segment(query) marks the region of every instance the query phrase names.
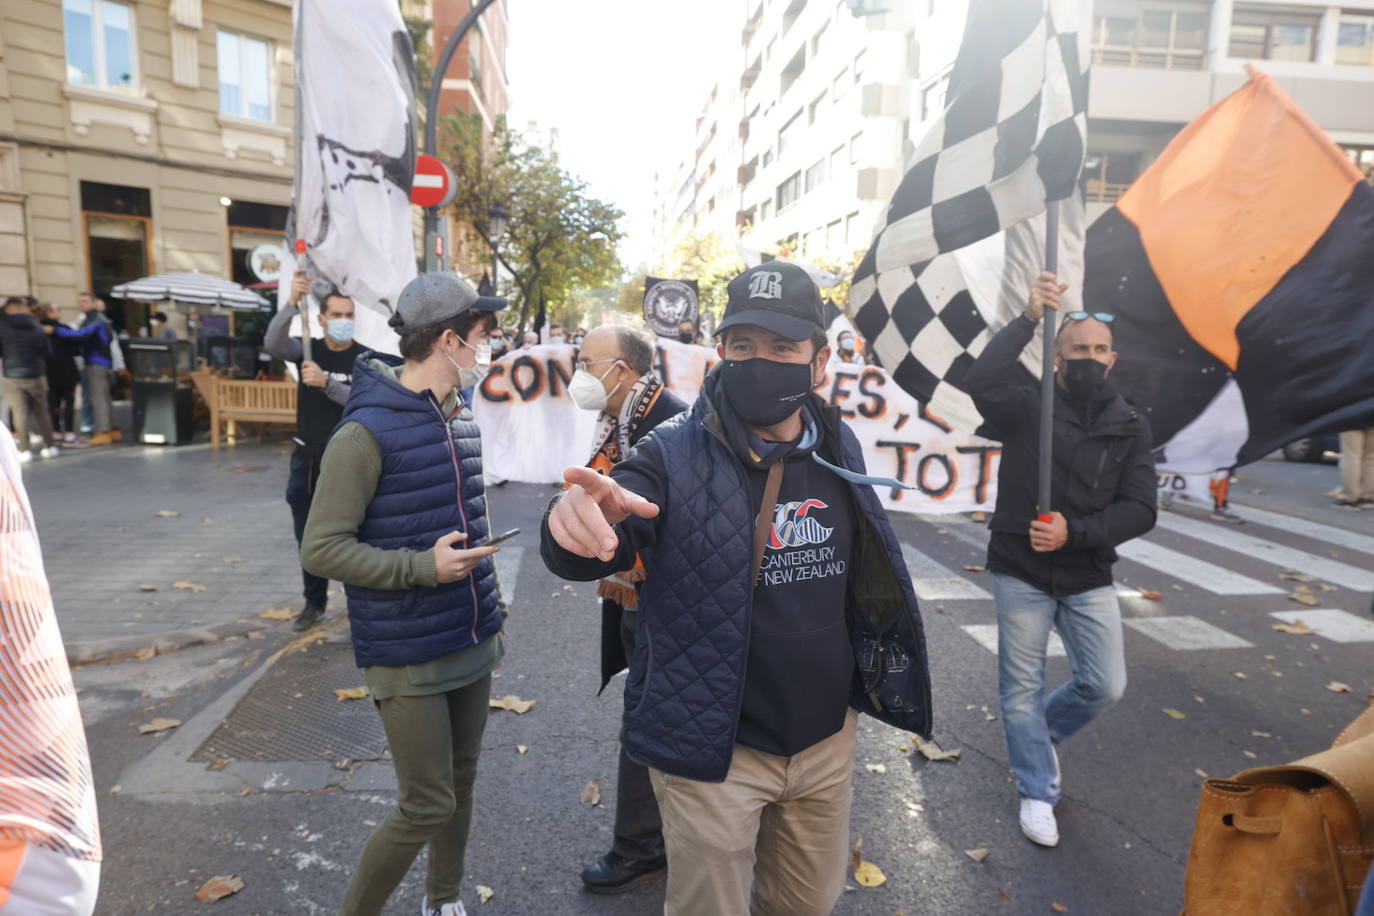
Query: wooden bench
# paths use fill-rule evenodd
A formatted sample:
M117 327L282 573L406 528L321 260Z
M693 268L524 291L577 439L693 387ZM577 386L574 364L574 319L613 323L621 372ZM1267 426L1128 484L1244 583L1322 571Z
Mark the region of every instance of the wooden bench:
M297 384L293 381L244 380L223 378L209 374L205 369L193 374L193 381L210 407L212 449L220 449L221 425L224 424L224 435L229 445L236 445L238 433L237 424L241 422L280 424L295 427L297 406Z

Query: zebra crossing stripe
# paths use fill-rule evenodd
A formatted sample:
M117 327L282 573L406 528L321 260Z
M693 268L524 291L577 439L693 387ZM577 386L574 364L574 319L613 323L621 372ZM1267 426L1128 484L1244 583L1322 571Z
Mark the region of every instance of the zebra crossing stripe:
M1270 616L1291 624L1300 621L1320 636L1337 643L1374 642L1374 622L1342 610L1324 609L1272 612Z
M1137 539L1116 546L1118 555L1218 595L1245 595L1282 594L1282 589L1145 540Z
M985 625L965 625L960 628L994 655L998 654L998 628L995 623ZM1062 640L1057 632L1051 630L1048 641L1047 656L1052 657L1066 657L1066 652Z
M1294 534L1325 542L1335 546L1374 555L1374 537L1334 526L1314 522L1266 510L1235 504L1230 508L1244 519Z
M1183 517L1175 513L1160 513L1158 520L1159 527L1283 568L1295 569L1317 578L1363 592L1374 590L1374 571L1364 570L1348 564L1277 544L1259 537L1228 528Z
M501 597L509 604L513 602L515 590L520 580L519 576L525 554L528 548L521 546L511 546L507 544L493 556L498 583L501 589Z
M902 543L902 553L911 575L918 599L923 600L987 600L992 597L987 591L964 578L958 576L909 544Z
M1250 648L1252 643L1193 616L1168 616L1164 617L1132 618L1122 620L1125 625L1171 649L1187 651L1209 649Z

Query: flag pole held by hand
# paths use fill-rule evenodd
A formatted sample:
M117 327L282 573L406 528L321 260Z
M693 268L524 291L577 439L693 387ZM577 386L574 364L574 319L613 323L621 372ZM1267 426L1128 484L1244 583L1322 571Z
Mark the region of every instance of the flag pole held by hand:
M1046 307L1043 316L1041 399L1038 494L1038 520L1047 523L1051 522L1053 414L1055 393L1054 343L1056 329L1057 309ZM1046 214L1046 237L1045 270L1051 273L1057 273L1057 260L1059 217L1058 200L1047 201Z
M302 362L312 361L312 338L309 325L308 310L308 301L298 303L301 334ZM297 263L303 266L303 261L307 248L306 240L298 237L295 241L295 251L297 258Z

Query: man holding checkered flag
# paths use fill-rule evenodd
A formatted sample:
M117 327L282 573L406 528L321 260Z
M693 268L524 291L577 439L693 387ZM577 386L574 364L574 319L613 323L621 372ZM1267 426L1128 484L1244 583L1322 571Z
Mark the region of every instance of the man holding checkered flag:
M960 54L950 78L947 108L924 138L851 288L856 324L900 386L954 426L1001 440L1003 449L988 555L998 614L999 691L1011 765L1020 797L1019 823L1029 840L1048 847L1060 842L1054 807L1062 792L1057 746L1121 697L1126 680L1120 613L1111 579L1116 545L1150 531L1155 521L1155 481L1149 425L1106 380L1116 359L1110 313L1081 311L1083 207L1076 188L1085 150L1089 7L1087 0L973 0ZM1045 697L1045 663L1051 627L1058 627L1072 670L1073 678ZM1054 315L1069 307L1056 337ZM1054 273L1061 259L1067 283Z

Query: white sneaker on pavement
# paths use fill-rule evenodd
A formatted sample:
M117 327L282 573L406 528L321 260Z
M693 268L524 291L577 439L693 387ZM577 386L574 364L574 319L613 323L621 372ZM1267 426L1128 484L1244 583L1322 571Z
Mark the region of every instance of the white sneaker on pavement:
M1053 807L1050 803L1041 800L1021 798L1019 821L1023 834L1033 842L1042 846L1055 847L1059 842L1059 835Z
M26 450L19 451L18 455L19 461L22 464L31 462L33 458L32 452L26 449Z
M445 904L438 907L431 907L425 897L422 903L421 916L467 916L466 911L461 901L457 901Z
M59 448L55 446L48 446L50 447L43 448L40 454L42 458L46 459L59 457L61 453Z

